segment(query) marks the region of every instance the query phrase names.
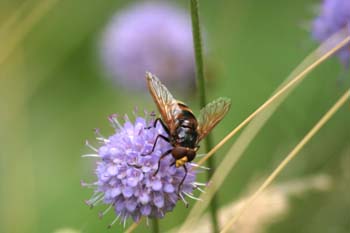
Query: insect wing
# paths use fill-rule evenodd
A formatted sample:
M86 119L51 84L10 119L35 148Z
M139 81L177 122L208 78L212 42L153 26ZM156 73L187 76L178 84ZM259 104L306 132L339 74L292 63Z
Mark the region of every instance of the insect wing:
M166 125L170 126L174 121L176 115L180 110L178 106L177 101L168 90L160 81L157 77L148 72L147 71L146 76L147 84L150 92L156 104L161 115L163 120L165 121Z
M231 105L231 101L229 99L225 98L218 98L218 99L208 104L202 109L201 108L200 114L198 118L198 128L199 136L198 141L202 140L203 138L207 136L210 132L223 118L229 110Z

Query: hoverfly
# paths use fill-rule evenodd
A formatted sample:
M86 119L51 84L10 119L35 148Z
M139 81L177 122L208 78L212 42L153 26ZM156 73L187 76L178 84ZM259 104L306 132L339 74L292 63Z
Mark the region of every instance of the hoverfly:
M154 121L153 127L155 127L159 121L167 134L166 136L161 134L157 135L152 149L148 154L153 153L159 139L161 139L170 143L173 148L162 154L158 162L158 166L154 175L158 174L161 160L168 155L171 154L176 161L172 164L178 167L183 167L185 171L185 175L179 185L178 190L178 194L183 183L187 175L186 163L191 161L194 159L199 148L199 142L208 135L213 128L221 121L230 108L230 100L226 98L220 98L206 105L200 112L198 119L195 117L191 109L185 104L180 101L176 100L164 85L160 81L157 77L147 72L146 77L148 88L157 106L161 116Z

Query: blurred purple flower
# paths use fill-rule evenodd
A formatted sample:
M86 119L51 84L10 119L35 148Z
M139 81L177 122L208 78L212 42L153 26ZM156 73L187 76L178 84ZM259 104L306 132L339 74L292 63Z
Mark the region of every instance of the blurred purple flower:
M325 40L332 35L343 28L348 25L350 31L350 0L324 0L321 6L321 11L319 16L314 20L313 25L312 34L313 38L320 42ZM338 52L338 56L345 67L348 68L350 61L350 42L349 45L344 48Z
M190 16L184 11L168 3L160 2L149 2L135 5L115 15L107 27L102 38L101 54L103 62L111 77L122 85L132 89L145 89L146 85L143 79L145 71L155 73L164 78L163 82L168 86L177 86L190 88L194 86L195 81L194 77L195 71L193 46Z
M106 139L97 131L97 138L102 146L97 149L87 143L88 146L96 152L96 154L85 155L85 157L96 157L100 159L97 163L96 173L97 181L90 184L82 182L83 186L91 187L95 189L94 194L91 199L87 201L88 205L93 206L100 202L110 205L105 212L99 214L102 218L110 209L114 209L114 211L117 216L112 225L119 219L124 223L130 217L135 221L139 221L142 216L153 218L163 218L166 212L172 211L180 198L187 205L183 195L196 199L192 194L193 190L202 184L195 182L196 173L192 167L191 163L187 163L188 173L182 185L178 186L185 175L185 170L171 165L174 161L173 157L170 155L161 160L159 172L155 175L158 165L159 158L163 153L171 148L171 145L163 140L159 140L153 153L149 155L144 155L151 151L157 135L160 134L167 135L160 123L156 128L152 127L148 129L147 127L153 125L154 118L148 119L137 117L133 124L126 115L125 122L122 126L115 115L109 118L115 129L115 134Z

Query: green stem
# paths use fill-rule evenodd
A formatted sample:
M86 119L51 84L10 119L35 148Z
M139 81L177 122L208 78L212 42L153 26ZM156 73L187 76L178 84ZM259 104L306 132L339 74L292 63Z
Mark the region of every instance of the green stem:
M198 0L190 0L191 15L192 23L192 28L194 48L195 55L196 69L196 75L197 85L199 90L200 102L200 107L203 108L207 102L206 98L205 85L204 70L202 50L202 45L199 16ZM219 229L217 217L217 199L214 195L210 204L210 211L213 230L212 228L212 233L218 233ZM215 163L213 157L209 157L207 164L211 168L207 173L207 179L210 180L214 171ZM208 135L205 140L205 151L209 151L212 147L213 143L211 135Z
M152 221L152 223L153 233L159 233L160 232L159 229L159 220L157 218L153 218Z
M191 2L191 11L192 27L193 39L195 56L196 68L196 78L199 91L200 99L200 107L203 108L206 104L206 97L205 86L203 58L202 53L202 44L200 27L199 16L198 4L198 0L190 0Z

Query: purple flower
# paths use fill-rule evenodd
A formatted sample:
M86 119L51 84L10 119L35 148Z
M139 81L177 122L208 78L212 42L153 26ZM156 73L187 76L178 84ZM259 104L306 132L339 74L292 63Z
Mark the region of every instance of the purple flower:
M85 157L95 157L99 158L95 172L98 180L90 184L83 183L84 186L92 187L95 189L94 194L91 199L87 201L87 205L94 206L101 201L110 206L100 216L105 215L110 209L114 209L114 211L117 216L115 220L111 225L119 219L125 224L126 219L130 217L135 221L139 221L142 216L153 218L162 218L167 212L172 211L179 199L187 204L184 195L195 199L192 195L193 190L202 184L195 182L196 174L190 162L185 165L188 169L187 175L182 185L180 184L185 175L184 167L177 168L173 165L174 159L171 154L162 159L159 168L159 172L155 174L158 168L158 162L161 155L172 147L169 143L163 140L158 140L157 144L153 153L149 154L152 150L156 138L158 134L167 135L160 124L153 128L154 117L144 118L136 117L134 124L126 117L122 126L115 115L109 118L115 129L115 134L106 139L97 131L97 138L101 146L97 149L89 144L86 144L96 152L96 154L85 155Z
M348 25L350 30L350 0L324 0L321 6L321 11L319 16L314 20L313 25L312 34L313 38L320 42L324 41L333 34L340 30ZM348 67L350 62L350 43L348 45L338 52L338 56L345 67Z
M194 76L195 70L193 45L190 16L184 11L168 3L153 2L134 5L123 11L116 14L108 25L102 37L101 46L101 56L104 64L110 76L123 86L133 89L145 89L146 87L143 77L146 70L155 73L164 78L163 82L168 86L177 86L190 88L194 86L195 81Z

